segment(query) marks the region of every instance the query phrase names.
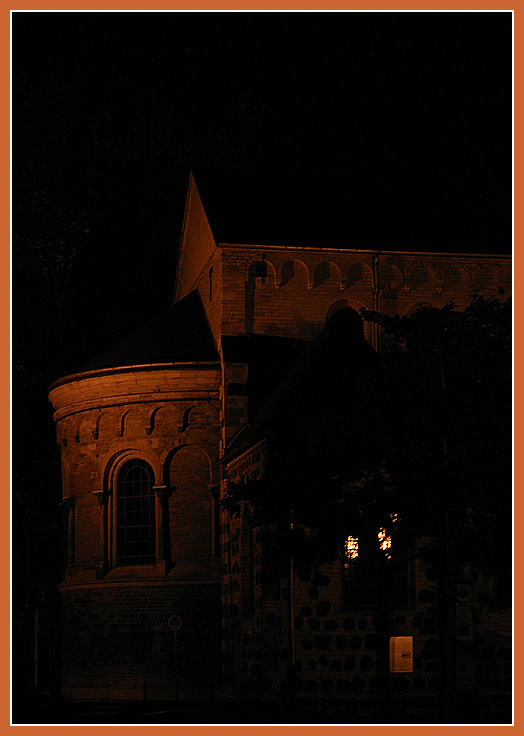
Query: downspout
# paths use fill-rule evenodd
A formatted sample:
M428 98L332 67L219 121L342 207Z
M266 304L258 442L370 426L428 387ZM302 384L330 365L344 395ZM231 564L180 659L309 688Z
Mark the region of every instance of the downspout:
M292 546L290 550L289 571L288 596L288 613L289 653L289 686L291 703L294 703L296 699L296 663L295 642L294 619L294 559ZM293 541L292 537L293 533L293 512L291 509L290 530L290 541L292 545Z
M38 608L35 609L34 626L34 688L37 689L39 684L39 631L40 627L39 622L39 612Z
M379 312L379 295L380 289L379 266L379 252L374 252L372 257L373 285L373 311ZM373 328L373 346L378 354L379 350L379 327L377 323L374 323Z

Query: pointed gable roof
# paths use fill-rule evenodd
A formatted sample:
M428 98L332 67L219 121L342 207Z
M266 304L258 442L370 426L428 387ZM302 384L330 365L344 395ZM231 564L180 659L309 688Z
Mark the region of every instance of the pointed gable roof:
M178 256L177 273L175 286L174 303L185 297L190 292L204 267L212 255L216 247L215 240L201 200L194 176L191 171L185 209L181 240Z
M210 328L198 293L194 291L150 322L138 329L111 348L99 355L81 368L80 371L94 370L130 366L182 362L218 361L219 357L215 347Z

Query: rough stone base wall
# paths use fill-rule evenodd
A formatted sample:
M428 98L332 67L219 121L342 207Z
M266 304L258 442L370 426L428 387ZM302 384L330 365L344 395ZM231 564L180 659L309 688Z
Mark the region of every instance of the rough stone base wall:
M178 696L182 699L215 699L218 688L220 669L220 589L214 584L168 585L145 585L100 586L62 592L63 662L63 695L79 698L130 699L174 699L177 695L177 682L175 660L175 633L168 625L168 618L176 613L182 620L182 626L177 633Z

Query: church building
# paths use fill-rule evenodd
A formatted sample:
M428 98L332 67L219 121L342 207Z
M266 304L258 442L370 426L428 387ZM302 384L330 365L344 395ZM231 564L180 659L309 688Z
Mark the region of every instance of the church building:
M432 252L395 247L365 248L351 238L351 227L318 226L317 231L271 234L272 210L251 229L247 208L230 224L197 179L191 175L179 252L173 306L73 374L57 379L50 388L63 474L64 574L60 587L62 626L62 694L74 698L127 700L266 700L271 703L290 696L335 704L357 698L363 719L371 712L382 682L378 652L386 630L365 582L353 571L356 540L348 536L341 559L315 567L306 581L288 567L284 576L272 574L261 531L249 523L249 509L235 515L220 504L228 486L262 478L272 454L279 451L273 430L283 426L282 408L297 386L307 386L329 351L336 351L348 330L353 337L343 347L349 366L364 366L389 346L376 324L360 320L361 309L405 315L422 306L442 307L451 300L460 311L470 303L472 291L504 300L512 294L511 257ZM438 695L438 634L436 619L436 584L417 558L396 577L386 635L399 694L413 710ZM494 614L481 631L469 606L463 605L457 619L457 640L460 644L457 683L464 690L479 678L498 692L508 688L511 666L505 654L511 647L510 618ZM496 667L480 677L474 648L481 640L490 645ZM389 541L385 532L379 541L387 553Z

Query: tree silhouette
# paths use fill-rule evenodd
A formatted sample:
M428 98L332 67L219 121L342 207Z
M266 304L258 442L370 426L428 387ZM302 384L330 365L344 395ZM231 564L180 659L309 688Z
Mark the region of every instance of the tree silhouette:
M448 304L441 309L425 307L408 316L390 316L367 311L362 316L378 324L393 341L393 348L378 358L365 349L363 338L349 337L348 324L340 320L315 356L273 416L273 423L265 429L269 450L267 471L260 480L229 486L223 504L233 513L240 503L250 504L254 524L270 529L276 555L284 562L292 553L297 573L307 577L314 564L343 555L343 544L353 529L383 529L385 535L394 534L398 555L413 547L437 568L442 668L442 719L452 723L455 716L455 635L456 585L467 563L475 575L494 580L489 596L478 586L478 605L494 607L509 605L511 589L511 303L475 296L463 312Z

